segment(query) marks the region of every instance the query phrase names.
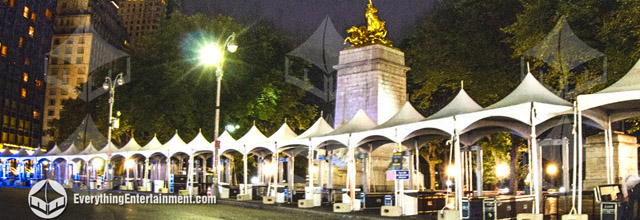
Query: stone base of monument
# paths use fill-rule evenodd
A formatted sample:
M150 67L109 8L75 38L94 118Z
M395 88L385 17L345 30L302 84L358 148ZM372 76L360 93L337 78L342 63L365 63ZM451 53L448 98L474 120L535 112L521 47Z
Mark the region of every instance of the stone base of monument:
M458 210L441 210L443 211L438 211L438 220L460 220L460 211Z
M314 203L313 200L298 200L298 208L312 208L314 207Z
M595 135L587 137L584 146L585 150L584 154L589 156L585 158L585 176L583 186L584 190L591 190L599 185L607 184L607 180L606 176L607 172L607 164L605 142L604 137L604 133L600 133ZM637 175L638 171L638 152L637 154L638 145L637 138L620 132L613 132L611 144L613 144L613 154L612 158L614 183L618 183L618 179L622 179L630 175Z
M275 204L275 197L266 196L264 197L263 198L263 204Z
M561 219L564 220L588 220L588 215L586 214L574 214L572 215L562 215Z
M516 219L519 220L542 220L544 219L544 215L542 214L523 213L518 213Z
M333 212L340 213L346 213L351 212L351 208L350 203L334 203L333 208Z
M402 216L402 208L398 206L382 206L381 209L381 216L389 217L393 217Z

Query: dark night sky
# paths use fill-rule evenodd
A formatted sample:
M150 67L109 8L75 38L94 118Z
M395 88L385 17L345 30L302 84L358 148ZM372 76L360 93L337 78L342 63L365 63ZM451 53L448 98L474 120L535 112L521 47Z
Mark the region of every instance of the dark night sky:
M360 26L366 23L364 15L368 0L183 0L182 8L185 13L195 13L222 14L232 16L235 21L246 24L251 24L254 20L265 19L274 23L279 29L293 37L294 43L299 44L303 42L311 35L326 16L330 16L337 30L342 36L346 37L346 30L351 26ZM434 0L374 0L373 5L379 10L378 15L381 20L386 21L388 36L396 45L414 28L415 21L431 10Z

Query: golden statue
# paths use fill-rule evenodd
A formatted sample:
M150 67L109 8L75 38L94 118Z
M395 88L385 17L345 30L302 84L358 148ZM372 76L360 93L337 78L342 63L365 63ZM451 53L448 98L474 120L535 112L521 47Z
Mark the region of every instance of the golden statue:
M371 0L369 0L368 8L367 9L365 15L367 19L367 26L361 26L359 27L353 26L346 32L352 34L352 36L348 36L344 41L344 45L345 43L350 42L352 47L358 47L367 45L380 44L386 45L392 47L391 41L386 38L387 32L385 28L385 21L379 20L376 14L379 11L373 7Z

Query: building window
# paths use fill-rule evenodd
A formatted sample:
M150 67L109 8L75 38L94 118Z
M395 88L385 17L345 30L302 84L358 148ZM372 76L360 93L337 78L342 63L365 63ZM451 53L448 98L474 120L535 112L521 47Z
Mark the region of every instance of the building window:
M32 22L36 22L36 13L31 13L31 20Z
M29 27L29 33L28 31L29 36L33 38L34 34L34 27L32 26Z
M85 42L84 37L79 37L78 44L84 44Z
M39 119L40 115L40 113L39 112L34 110L33 113L33 118L35 119Z
M22 88L21 91L21 98L24 98L22 99L26 98L27 94L27 92L25 88Z
M58 58L54 57L52 57L51 60L51 64L58 64Z
M1 45L0 48L0 55L5 56L7 56L7 51L8 49L6 45L2 45L0 44Z
M50 10L48 9L46 9L45 12L45 17L50 20L51 18L52 20L52 14Z
M66 47L65 50L65 54L72 54L72 48L70 47Z
M56 89L54 88L50 88L49 90L49 94L52 95L56 95Z
M54 45L59 45L60 43L60 39L56 38L54 40Z
M61 94L66 96L67 94L68 96L68 91L66 89L62 89L61 92Z
M68 78L67 77L63 77L62 84L63 85L67 85L68 83Z
M49 99L49 105L51 106L55 106L56 104L56 100L54 99Z
M9 0L9 7L13 7L14 5L14 0Z
M67 68L63 68L62 70L62 74L65 76L69 74L69 69Z
M23 73L23 82L26 83L28 82L28 73L24 72Z
M24 63L24 65L29 65L30 63L30 59L29 58L25 58Z
M84 54L84 47L78 47L77 50L77 54Z
M54 110L48 110L48 111L47 115L50 116L54 116L55 112Z
M42 81L40 80L35 80L35 83L37 88L41 88L42 86Z
M64 64L70 64L71 62L71 58L69 57L65 57L64 60Z
M68 38L66 41L66 44L73 44L73 39L72 38Z
M18 44L19 42L18 47L21 48L22 48L23 44L23 38L21 37L19 37L19 41Z
M23 16L28 19L29 17L29 8L26 6L24 6Z
M77 57L76 60L76 64L82 64L83 62L83 58L81 57Z

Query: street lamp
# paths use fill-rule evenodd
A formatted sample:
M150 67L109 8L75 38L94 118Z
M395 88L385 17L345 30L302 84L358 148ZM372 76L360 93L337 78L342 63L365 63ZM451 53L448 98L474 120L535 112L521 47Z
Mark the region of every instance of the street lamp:
M102 86L104 90L108 90L110 95L108 102L109 102L109 111L108 120L109 124L107 141L108 146L111 145L111 138L112 130L114 126L113 111L114 100L115 94L115 86L119 86L124 84L123 73L120 73L115 77L113 81L109 76L105 77L105 81ZM120 116L120 112L118 112L118 117ZM118 120L118 118L115 119Z
M219 158L217 146L217 140L219 135L220 105L221 81L224 74L223 65L224 67L224 53L225 55L224 47L231 53L234 53L238 47L236 40L236 33L234 32L229 36L221 47L219 47L215 44L208 44L199 50L199 57L201 64L207 66L212 65L216 65L216 78L217 82L216 103L215 115L214 134L214 142L216 142L214 149L214 158L213 156L215 170L214 175L214 192L217 197L219 195L218 186L220 169L218 169L219 163Z

